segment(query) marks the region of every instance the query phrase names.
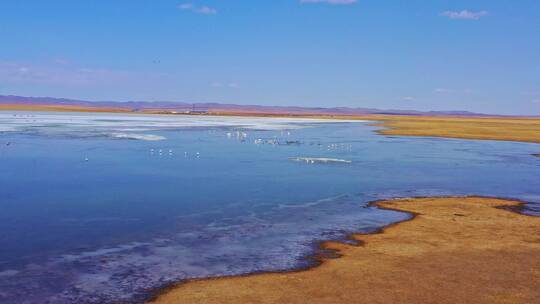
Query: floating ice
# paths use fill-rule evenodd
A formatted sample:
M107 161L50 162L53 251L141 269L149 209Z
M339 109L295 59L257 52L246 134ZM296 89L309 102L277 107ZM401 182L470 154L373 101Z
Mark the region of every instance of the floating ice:
M12 132L18 130L14 127L6 126L0 126L0 132Z
M352 161L348 160L332 158L323 158L303 157L291 157L290 160L306 162L307 163L352 163Z
M148 134L144 134L116 133L112 133L111 136L115 138L122 139L142 140L149 141L159 141L167 139L165 138L167 137L156 135Z

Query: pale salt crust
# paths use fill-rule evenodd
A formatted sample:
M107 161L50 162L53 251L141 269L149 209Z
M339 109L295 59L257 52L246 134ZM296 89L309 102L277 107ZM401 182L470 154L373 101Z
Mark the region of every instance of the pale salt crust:
M126 114L92 113L67 113L45 112L0 112L0 131L21 132L38 132L45 135L60 135L79 136L79 134L105 136L120 139L149 140L149 141L166 140L164 136L153 134L141 134L141 132L147 132L188 128L215 127L225 127L255 130L290 130L308 127L314 124L356 122L361 121L300 118L235 117L223 116L197 116Z

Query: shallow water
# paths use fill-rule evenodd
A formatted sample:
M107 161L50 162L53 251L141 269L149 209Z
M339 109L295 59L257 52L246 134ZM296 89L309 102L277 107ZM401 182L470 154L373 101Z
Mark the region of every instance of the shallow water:
M407 214L366 207L368 201L386 198L437 195L481 195L517 198L531 202L526 212L540 216L540 189L540 159L530 155L539 152L540 145L508 142L379 136L368 123L291 119L41 113L19 112L0 112L0 299L0 303L106 303L121 300L140 302L147 298L152 290L182 279L265 271L277 271L309 266L308 256L314 252L318 239L341 239L350 232L371 231L386 224L408 218ZM297 159L326 159L350 161L312 162Z

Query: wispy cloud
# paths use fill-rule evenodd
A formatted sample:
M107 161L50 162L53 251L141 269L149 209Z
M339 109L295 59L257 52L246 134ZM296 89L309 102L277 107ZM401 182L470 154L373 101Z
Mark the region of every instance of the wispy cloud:
M407 101L414 101L415 99L414 97L410 96L409 96L402 97L402 100Z
M198 6L192 3L184 3L177 5L178 9L185 10L200 14L209 15L214 15L218 13L217 9L212 8L207 6Z
M55 60L51 63L37 64L29 64L17 62L10 62L0 61L0 82L15 84L40 85L80 86L97 85L104 85L124 83L128 83L140 80L147 80L153 77L162 76L158 75L145 73L140 73L129 71L115 70L104 68L97 68L81 67L74 64L68 64Z
M452 90L444 88L436 88L434 91L437 93L451 93L452 91Z
M54 63L60 65L69 65L71 63L68 59L62 58L57 58L53 60Z
M313 4L322 3L334 5L348 5L353 4L357 2L357 0L300 0L300 3L305 4Z
M484 10L475 12L467 10L464 10L460 11L445 11L441 13L441 16L444 16L449 18L450 19L456 19L473 20L477 20L481 18L489 15L489 12Z
M180 9L185 10L189 10L193 8L195 6L191 3L183 3L176 6Z
M540 96L540 91L524 91L520 92L521 95L528 96Z
M217 88L228 88L235 89L239 88L239 86L238 84L234 82L228 83L217 82L213 82L211 85L212 87Z

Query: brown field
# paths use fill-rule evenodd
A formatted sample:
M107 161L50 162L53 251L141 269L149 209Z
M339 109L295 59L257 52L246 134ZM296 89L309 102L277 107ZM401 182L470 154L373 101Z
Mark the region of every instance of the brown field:
M415 213L415 219L387 227L380 233L368 235L354 235L363 244L357 247L334 242L323 243L323 247L340 252L341 258L323 260L321 265L306 271L283 273L274 273L193 281L179 285L158 297L153 304L224 303L238 304L251 303L370 303L452 303L484 303L488 304L509 303L540 303L540 218L522 215L499 207L518 207L520 202L498 199L473 197L408 199L378 202L378 207Z

